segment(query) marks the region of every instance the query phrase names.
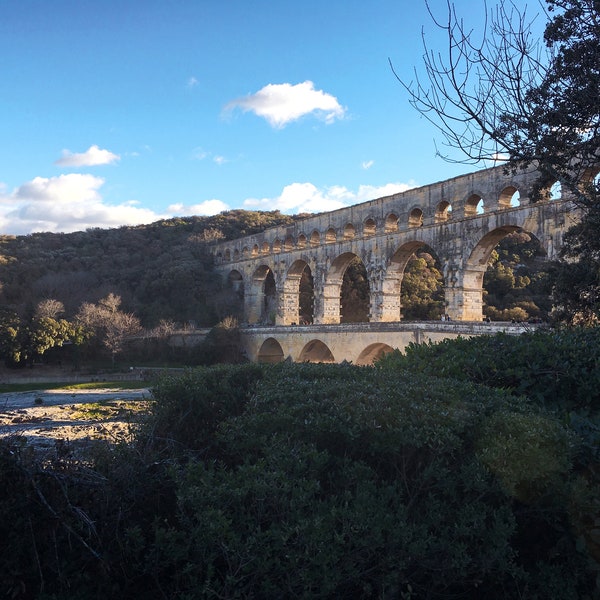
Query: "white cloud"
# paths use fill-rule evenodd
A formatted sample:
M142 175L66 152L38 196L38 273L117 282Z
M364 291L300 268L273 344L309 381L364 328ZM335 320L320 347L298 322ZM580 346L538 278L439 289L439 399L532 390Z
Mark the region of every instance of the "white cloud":
M201 216L209 216L217 214L221 212L229 210L229 206L220 200L216 199L207 200L197 204L186 206L182 203L171 204L167 209L170 214L180 216L198 215Z
M0 231L9 232L13 234L25 234L42 231L59 232L69 232L83 230L92 227L105 228L154 222L169 215L159 215L150 210L136 206L136 202L132 201L116 205L109 205L104 202L100 192L104 179L88 174L66 174L50 178L37 177L17 188L9 194L0 193Z
M320 190L313 183L294 183L285 187L279 196L274 198L264 198L260 199L250 198L244 201L244 206L249 209L258 210L279 210L285 213L292 214L307 212L327 212L355 204L402 192L412 188L416 184L391 183L380 186L374 186L360 185L357 191L353 191L343 186L333 186Z
M92 145L88 150L82 153L72 153L68 150L63 150L63 156L55 162L56 165L64 167L77 167L94 166L110 164L120 160L120 156L113 153L107 150L100 149L97 145Z
M225 164L225 163L229 161L224 157L222 156L215 156L213 159L214 162L219 165Z
M374 162L373 160L369 160L367 161L363 161L361 165L362 169L367 170L371 168L374 164Z
M313 114L327 123L331 123L337 119L341 119L345 116L346 110L335 97L321 90L315 90L313 82L307 81L294 85L289 83L277 84L269 84L254 94L239 98L228 103L224 110L229 111L239 107L244 113L250 111L261 117L265 118L272 127L281 128L307 114Z
M194 76L190 76L187 81L187 87L190 88L196 87L199 83L198 79L195 77Z

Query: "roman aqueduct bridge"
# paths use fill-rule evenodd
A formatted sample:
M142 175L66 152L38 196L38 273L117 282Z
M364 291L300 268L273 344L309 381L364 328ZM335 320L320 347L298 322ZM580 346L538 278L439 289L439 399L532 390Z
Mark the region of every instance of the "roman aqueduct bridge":
M400 296L403 273L409 260L419 248L429 246L438 258L443 271L446 312L453 321L482 321L482 278L493 249L509 232L526 231L538 239L549 260L556 257L564 232L579 219L579 214L572 201L558 192L546 201L530 202L529 195L537 174L534 169L507 176L501 167L495 167L356 205L298 220L293 225L270 228L258 234L214 244L212 248L216 270L232 285L232 292L243 296L245 322L252 324L292 325L301 323L300 281L303 275L310 274L313 292L311 321L315 324L340 324L340 298L344 272L355 257L362 259L368 276L370 299L369 323L398 322L402 319Z

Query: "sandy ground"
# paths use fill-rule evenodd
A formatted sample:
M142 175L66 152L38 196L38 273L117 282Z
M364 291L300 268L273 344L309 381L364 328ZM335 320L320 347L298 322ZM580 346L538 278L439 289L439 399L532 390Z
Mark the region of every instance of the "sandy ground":
M15 436L26 439L28 443L41 450L56 448L57 444L67 444L82 448L96 440L105 440L113 442L129 439L132 428L146 409L151 396L148 389L115 389L97 389L72 391L64 389L44 390L0 394L0 438Z

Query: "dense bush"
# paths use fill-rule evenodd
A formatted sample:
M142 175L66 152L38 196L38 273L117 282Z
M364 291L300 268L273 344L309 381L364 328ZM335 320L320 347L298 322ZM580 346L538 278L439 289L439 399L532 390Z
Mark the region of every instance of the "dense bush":
M390 364L387 368L299 364L224 366L198 369L157 382L152 415L131 446L97 452L87 466L67 458L35 466L23 452L3 452L0 475L7 483L0 492L0 524L14 549L0 560L0 593L19 598L424 598L581 598L594 592L594 576L583 531L597 497L588 481L573 469L582 439L551 413L534 407L527 399L481 385L408 372Z

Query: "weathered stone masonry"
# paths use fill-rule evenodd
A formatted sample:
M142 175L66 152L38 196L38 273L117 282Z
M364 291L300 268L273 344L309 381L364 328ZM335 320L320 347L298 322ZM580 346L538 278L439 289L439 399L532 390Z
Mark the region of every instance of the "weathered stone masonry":
M528 195L536 175L535 170L525 171L513 176L506 175L500 166L297 221L293 226L271 228L259 234L213 245L212 249L217 270L244 294L244 318L249 324L265 322L265 281L272 275L275 285L275 325L291 325L299 322L299 280L307 266L313 278L314 294L314 322L319 325L340 323L340 292L345 270L355 256L360 257L366 267L370 289L370 322L396 322L401 320L400 290L405 267L416 250L425 245L431 247L442 264L447 312L454 321L480 321L482 317L482 282L490 254L501 239L511 232L524 230L538 238L549 259L556 257L564 233L580 216L568 197L531 203Z

